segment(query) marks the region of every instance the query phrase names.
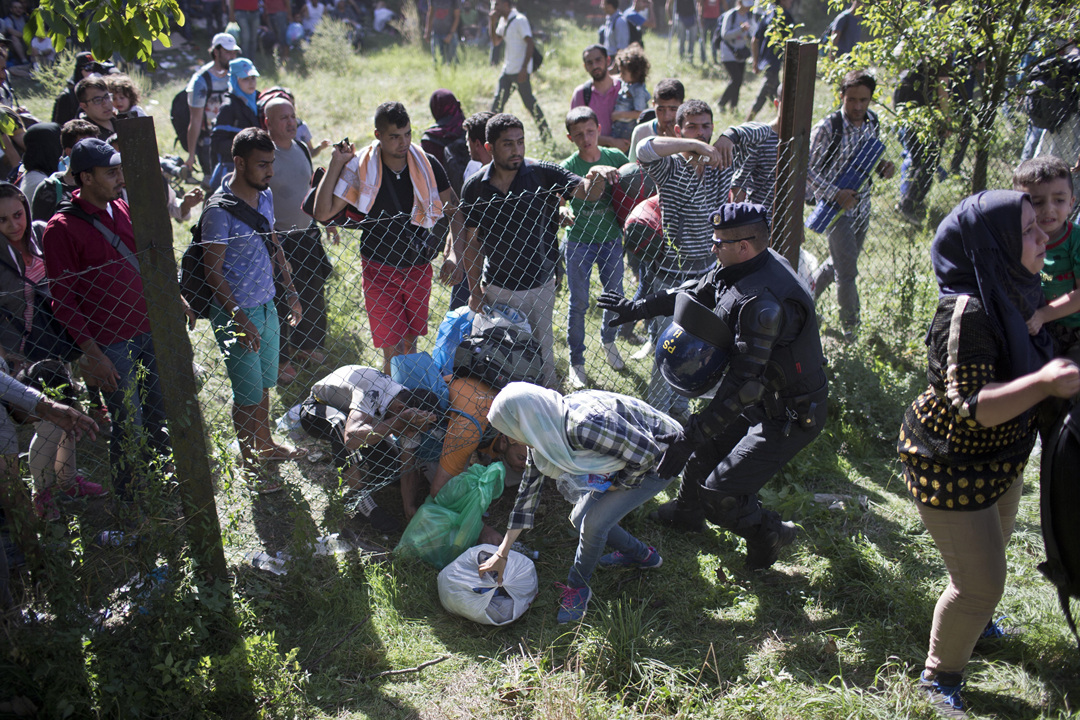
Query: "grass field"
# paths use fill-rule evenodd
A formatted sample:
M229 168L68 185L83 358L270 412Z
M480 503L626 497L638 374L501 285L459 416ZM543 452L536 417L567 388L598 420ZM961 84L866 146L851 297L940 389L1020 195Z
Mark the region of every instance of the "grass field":
M87 541L108 519L94 514L73 520L66 535L65 572L50 590L42 621L9 634L0 673L17 693L37 694L45 717L328 717L329 718L933 718L933 711L914 690L944 569L898 475L894 442L904 407L926 385L923 339L937 297L928 265L929 234L902 223L892 211L898 181L880 183L875 190L873 224L861 266L864 325L857 341L845 342L835 331L836 306L828 293L820 305L831 384L829 421L821 437L787 466L762 494L766 504L797 521L803 531L773 570L753 576L742 569L743 550L738 539L713 527L703 534L680 535L648 523L644 516L654 502L625 519L625 527L664 555L663 568L653 572L596 572L594 599L582 625L556 626L554 582L563 580L577 542L566 519L569 507L553 489L545 491L536 529L522 538L539 556L540 596L519 622L503 629L480 626L445 613L437 598L435 571L421 563L355 553L315 558L304 548L311 538L348 530L361 536L369 546L393 546L344 514L338 482L327 464L282 465L287 492L261 498L248 492L232 471L226 448L229 389L217 348L204 323L192 336L197 361L210 371L200 394L212 440L220 456L219 511L235 578L231 588L200 588L166 519L176 513L168 496L161 499L163 531L151 542L133 548L95 548ZM1080 662L1052 591L1034 566L1043 558L1038 518L1038 462L1029 463L1027 487L1010 551L1010 580L1000 610L1022 634L979 650L971 666L967 697L976 716L1012 719L1079 717ZM275 70L266 59L259 62L261 88L281 83L297 92L301 114L318 138L369 140L374 107L386 99L401 99L412 113L414 131L428 125L427 98L436 87L453 89L468 114L488 107L497 74L482 53L467 47L454 69L435 67L421 47L388 47L355 57L342 49L333 27L322 31L300 64ZM585 79L578 50L592 41L592 32L557 23L543 45L549 55L533 86L557 138L545 147L516 95L507 110L523 115L529 156L561 160L572 145L558 131L573 88ZM360 294L356 236L330 248L336 268L327 296L331 308L331 363L380 365L368 335ZM650 87L661 77L679 76L691 95L715 103L726 83L721 71L681 64L665 51L665 38L649 37ZM122 596L148 612L117 613L101 630L86 620L87 610L115 601L114 588L132 573L169 561L172 581L147 594ZM639 395L649 372L649 361L631 361L621 374L604 365L597 337L600 317L590 312L588 369L600 387ZM161 151L170 147L169 102L182 81L157 79L145 104L158 122ZM291 552L288 574L276 577L241 563L245 551ZM275 417L304 396L312 380L325 370L306 368L292 387L273 395ZM935 185L931 215L940 218L963 195L963 179L951 178ZM1021 138L1003 131L995 177L1002 180ZM560 374L566 375L565 293L555 310ZM817 89L815 119L833 107L834 98L823 81ZM241 642L224 631L219 612L229 591L235 604L224 628L239 628ZM490 508L490 518L501 526L512 502L508 492ZM380 671L411 668L446 656L449 658L417 672L367 679ZM400 513L396 489L381 491L380 505ZM821 238L808 232L807 248L821 259L827 251ZM743 88L742 111L749 107L759 83ZM446 308L447 289L438 287L432 308ZM28 103L47 116L48 97L35 97ZM186 229L176 226L175 245L186 244ZM733 114L717 117L718 126L740 122ZM899 164L899 144L891 141L888 153Z

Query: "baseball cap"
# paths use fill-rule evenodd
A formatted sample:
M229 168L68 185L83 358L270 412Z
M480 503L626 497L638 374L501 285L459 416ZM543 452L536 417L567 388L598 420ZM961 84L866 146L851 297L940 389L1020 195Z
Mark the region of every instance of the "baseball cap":
M240 48L235 38L230 34L226 32L222 32L213 36L211 47L211 51L218 46L228 51L239 51Z
M260 74L252 62L249 58L239 57L232 60L229 65L230 74L240 79L248 77L258 77Z
M121 158L120 153L107 143L97 138L86 138L75 144L70 157L70 171L73 175L99 167L106 167L117 166L121 164Z

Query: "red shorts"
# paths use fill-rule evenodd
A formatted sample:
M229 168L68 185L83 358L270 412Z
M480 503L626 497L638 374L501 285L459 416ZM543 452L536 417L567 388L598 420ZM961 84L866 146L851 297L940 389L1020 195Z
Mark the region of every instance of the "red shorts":
M406 268L400 268L365 260L362 263L362 286L374 344L378 348L393 347L407 336L414 337L426 335L428 330L429 304L432 281L432 267L430 263Z

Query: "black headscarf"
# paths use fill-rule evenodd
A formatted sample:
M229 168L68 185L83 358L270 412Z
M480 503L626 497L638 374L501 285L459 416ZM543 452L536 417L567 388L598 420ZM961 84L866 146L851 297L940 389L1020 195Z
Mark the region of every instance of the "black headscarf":
M980 192L963 200L939 225L931 249L932 261L941 296L965 294L979 296L994 328L1004 338L1008 353L1008 373L1014 378L1034 372L1053 357L1052 340L1045 328L1036 336L1029 335L1025 322L1045 300L1039 274L1028 271L1021 263L1023 245L1021 221L1023 203L1030 203L1030 197L1024 193L1002 190Z
M26 171L36 170L49 175L57 171L59 160L63 153L61 141L61 128L57 123L43 122L31 126L26 132L24 138L25 152L22 159L24 167Z

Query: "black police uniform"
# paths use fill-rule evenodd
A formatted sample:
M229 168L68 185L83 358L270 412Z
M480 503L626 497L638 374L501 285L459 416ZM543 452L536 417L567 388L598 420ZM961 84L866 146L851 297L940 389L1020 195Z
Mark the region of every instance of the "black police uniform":
M634 313L648 317L672 314L678 292L688 292L723 319L735 339L730 362L708 407L691 417L682 441L694 449L685 467L679 498L656 513L661 521L687 528L700 528L703 517L748 540L748 565L754 570L772 565L780 548L794 540L795 528L791 523L782 523L777 512L763 509L756 493L785 464L820 433L826 418L827 383L813 300L785 259L769 249L749 260L729 267L718 266L694 284L641 300Z

